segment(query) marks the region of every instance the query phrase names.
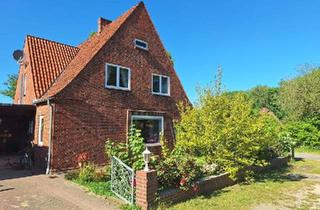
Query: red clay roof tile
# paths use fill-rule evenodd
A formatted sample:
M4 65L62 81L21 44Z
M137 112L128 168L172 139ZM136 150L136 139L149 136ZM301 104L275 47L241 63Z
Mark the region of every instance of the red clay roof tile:
M29 53L32 75L33 75L34 87L36 97L39 98L46 92L63 70L70 62L76 55L79 51L79 48L40 38L28 35L26 39L27 44L29 49Z

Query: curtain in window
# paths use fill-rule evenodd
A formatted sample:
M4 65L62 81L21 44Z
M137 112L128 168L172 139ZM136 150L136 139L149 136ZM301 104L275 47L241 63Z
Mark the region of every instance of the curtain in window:
M129 73L128 69L122 68L120 68L120 79L119 83L120 87L128 88L129 74Z

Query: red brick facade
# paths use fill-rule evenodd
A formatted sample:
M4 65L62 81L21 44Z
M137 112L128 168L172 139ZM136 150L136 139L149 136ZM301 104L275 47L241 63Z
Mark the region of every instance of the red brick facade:
M29 56L29 46L25 43L24 50L24 56L25 62L22 64L20 66L17 83L17 87L14 99L14 103L17 104L32 104L32 101L36 98L35 93L34 87L33 78ZM22 86L22 78L25 77L25 95L23 90L21 90Z
M59 76L57 80L42 98L46 99L50 95L53 111L51 136L52 140L52 168L58 169L77 167L77 157L80 153L87 152L91 160L97 163L105 163L104 144L107 139L125 142L131 120L131 113L146 113L164 117L164 135L167 141L172 145L174 141L174 130L172 120L179 117L177 105L180 101L187 103L189 102L178 77L143 4L139 3L130 13L114 33L90 60L78 74L70 73L70 67L77 68L76 58L81 61L81 57L92 52L86 48L90 43L81 44L79 53L64 72ZM106 63L116 64L130 68L131 74L131 89L127 91L105 88L105 67ZM170 96L152 95L152 73L170 76ZM48 147L49 137L49 120L50 110L44 99L37 107L36 127L37 128L40 113L45 117L45 137L43 147ZM148 51L135 48L133 42L136 37L149 43ZM108 30L108 27L114 27L111 22L100 30ZM95 35L94 39L100 39L103 33ZM35 134L35 142L37 142L37 132L36 128ZM152 151L158 148L151 148Z

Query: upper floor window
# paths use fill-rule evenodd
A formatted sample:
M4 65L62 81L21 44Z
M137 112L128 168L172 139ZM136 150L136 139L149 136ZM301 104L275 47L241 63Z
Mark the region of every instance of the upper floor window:
M125 90L130 90L130 81L131 77L130 70L129 68L113 64L106 64L106 69L105 76L106 74L105 83L105 87L110 88Z
M153 94L164 95L169 96L170 94L170 78L168 76L153 74L152 77L152 92Z
M137 48L144 49L144 50L148 50L148 43L142 40L136 39L134 41L136 49Z

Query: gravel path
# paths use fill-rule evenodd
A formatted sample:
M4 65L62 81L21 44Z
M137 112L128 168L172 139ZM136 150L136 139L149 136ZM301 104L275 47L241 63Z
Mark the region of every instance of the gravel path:
M297 158L301 158L309 160L315 160L320 161L320 155L308 153L296 153L295 156Z
M3 210L20 209L35 210L39 209L62 210L77 209L92 210L90 209L99 210L109 209L108 210L118 209L116 201L103 199L88 193L80 187L66 180L61 176L50 177L45 175L37 175L29 176L31 175L29 171L6 169L0 168L0 209Z

